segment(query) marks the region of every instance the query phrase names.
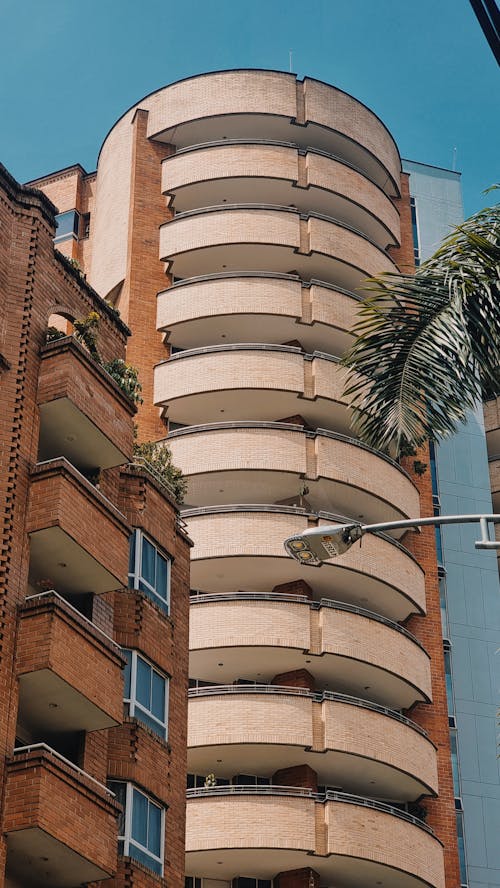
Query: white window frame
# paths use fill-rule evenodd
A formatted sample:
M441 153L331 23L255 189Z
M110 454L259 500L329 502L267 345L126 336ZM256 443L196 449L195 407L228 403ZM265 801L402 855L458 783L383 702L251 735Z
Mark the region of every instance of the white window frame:
M134 568L133 572L129 573L129 583L132 579L134 589L140 590L139 583L142 583L148 590L153 601L158 600L160 607L170 615L171 563L171 557L159 546L139 528L134 528ZM141 573L142 563L142 547L144 538L167 563L167 581L166 598L163 598L151 584L143 578Z
M161 872L160 874L163 878L164 870L165 819L165 808L158 804L149 796L132 783L118 780L111 783L124 783L126 788L125 811L124 823L125 825L125 835L119 835L118 840L123 843L123 852L124 856L133 857L130 853L130 845L134 846L147 856L161 865ZM147 799L152 804L159 808L161 813L160 836L160 857L158 857L146 847L132 837L132 826L133 794L134 790Z
M152 720L157 723L162 730L161 736L166 740L168 736L169 702L169 691L170 677L162 672L149 660L136 650L127 648L131 655L130 672L130 695L128 698L124 696L124 701L129 707L129 714L132 718L136 717L140 720L140 713L143 712ZM137 699L137 658L141 659L165 681L164 722L160 721L155 715L144 707ZM137 709L139 714L135 714Z

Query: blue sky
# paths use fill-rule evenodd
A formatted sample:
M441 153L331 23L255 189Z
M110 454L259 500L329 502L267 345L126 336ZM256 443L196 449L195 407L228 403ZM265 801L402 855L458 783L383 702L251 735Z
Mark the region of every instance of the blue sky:
M307 75L328 81L359 98L378 113L395 136L403 157L452 168L456 149L456 168L462 172L466 214L472 213L492 199L482 196L482 190L499 179L500 85L497 66L467 0L161 0L0 0L3 39L0 60L0 158L17 179L25 181L79 161L88 171L94 169L100 144L116 118L145 94L173 80L209 70L240 67L256 67L289 70L289 50L293 50L293 69L300 77Z

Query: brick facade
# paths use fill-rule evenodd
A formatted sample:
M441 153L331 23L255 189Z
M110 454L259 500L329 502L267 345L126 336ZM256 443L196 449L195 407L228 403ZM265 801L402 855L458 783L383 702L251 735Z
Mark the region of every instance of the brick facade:
M183 834L186 737L187 619L189 580L189 541L177 522L177 506L171 494L143 469L116 468L132 457L134 405L85 348L70 336L45 345L46 328L56 315L67 323L96 311L99 315L97 346L101 360L124 359L128 328L54 246L55 208L40 191L19 185L0 167L0 219L4 235L0 248L0 341L3 417L0 435L0 490L3 512L0 551L0 685L2 689L0 751L1 809L0 884L25 884L27 860L31 860L30 879L70 886L111 880L112 885L168 885L181 888L183 872ZM136 719L124 718L121 640L141 652L142 637L134 616L126 631L120 635L120 608L113 604L139 597L150 633L143 652L170 676L169 742L154 735ZM117 818L121 809L104 785L110 778L130 780L168 810L164 880L137 862L117 860ZM170 615L166 615L141 593L127 590L129 540L132 528L144 529L172 558ZM91 179L78 167L55 176L43 186L60 208L88 212ZM171 828L176 819L182 825L177 833Z

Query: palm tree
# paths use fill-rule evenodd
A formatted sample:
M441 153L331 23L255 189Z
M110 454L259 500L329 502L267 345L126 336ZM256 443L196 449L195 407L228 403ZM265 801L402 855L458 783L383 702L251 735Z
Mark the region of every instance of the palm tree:
M371 294L363 303L353 331L357 338L343 361L350 369L345 393L353 408L353 428L363 441L394 456L410 451L430 438L437 439L451 435L482 396L491 397L500 391L500 205L481 210L452 231L435 254L412 275L390 273L368 281L364 288Z

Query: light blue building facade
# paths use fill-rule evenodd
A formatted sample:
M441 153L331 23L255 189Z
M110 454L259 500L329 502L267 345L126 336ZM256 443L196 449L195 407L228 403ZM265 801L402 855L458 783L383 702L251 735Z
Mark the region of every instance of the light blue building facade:
M496 553L473 549L478 528L465 525L444 527L437 535L438 554L441 564L441 599L450 727L457 815L457 830L461 855L462 884L472 888L500 888L500 767L497 755L497 713L500 685L500 593ZM492 508L487 453L482 410L480 406L455 436L437 446L431 454L435 508L445 514L491 512ZM417 264L431 255L451 228L464 219L459 173L405 160L402 166L410 175L415 256Z

